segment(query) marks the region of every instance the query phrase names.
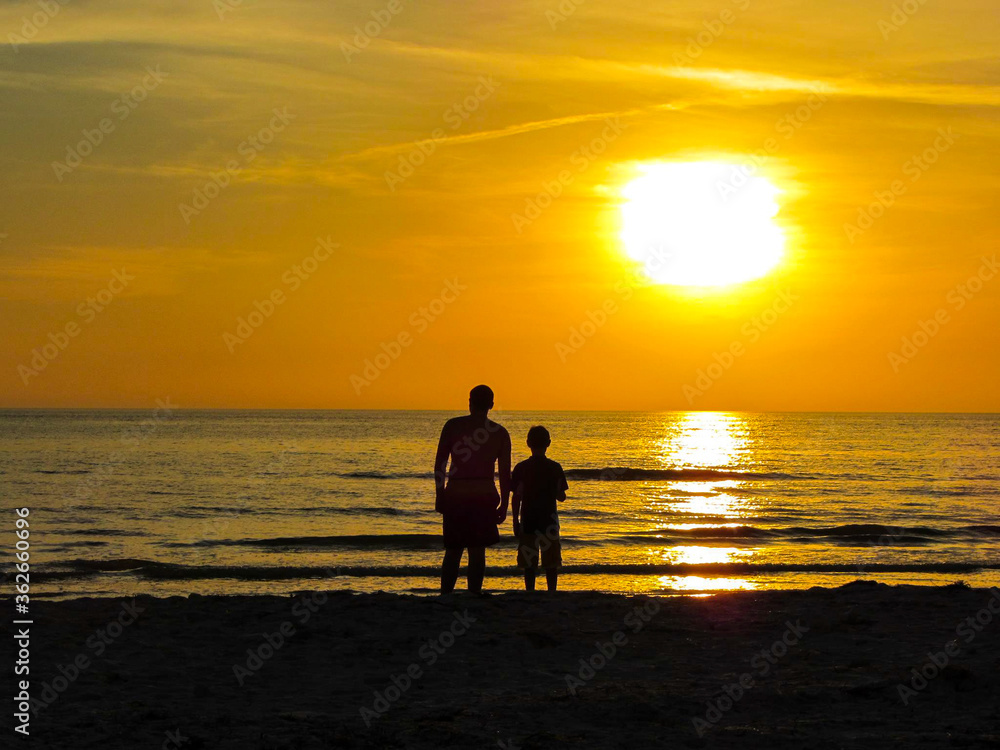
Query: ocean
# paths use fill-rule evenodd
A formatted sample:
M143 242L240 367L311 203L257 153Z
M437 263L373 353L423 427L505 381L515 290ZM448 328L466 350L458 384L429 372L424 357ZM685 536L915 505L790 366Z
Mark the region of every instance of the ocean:
M554 440L548 455L563 465L570 487L561 514L564 564L561 589L699 595L726 590L835 586L860 578L888 583L1000 585L1000 419L997 415L732 413L493 412L512 435L515 463L527 457L525 434L531 425L545 424ZM11 547L16 507L30 508L33 597L279 593L318 588L427 593L436 591L441 555L440 516L435 513L432 468L437 438L444 420L461 412L397 411L241 411L10 410L0 412L0 478ZM487 551L487 590L521 588L508 518L499 544Z

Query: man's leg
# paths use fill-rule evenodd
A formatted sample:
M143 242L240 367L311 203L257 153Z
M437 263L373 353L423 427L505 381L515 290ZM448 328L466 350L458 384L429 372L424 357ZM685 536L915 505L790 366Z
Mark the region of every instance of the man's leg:
M525 567L524 572L525 591L535 591L535 586L537 568L533 567Z
M485 572L485 547L470 547L468 551L469 553L468 576L468 590L473 593L481 593Z
M547 568L546 573L548 591L556 591L557 587L558 572L558 568Z
M450 593L454 590L457 579L463 552L463 548L448 548L446 550L442 566L441 579L441 593Z

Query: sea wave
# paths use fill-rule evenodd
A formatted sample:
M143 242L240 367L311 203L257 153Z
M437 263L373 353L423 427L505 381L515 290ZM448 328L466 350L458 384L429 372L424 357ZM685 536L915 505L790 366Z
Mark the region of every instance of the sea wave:
M199 518L211 518L220 517L221 520L242 515L252 516L269 515L293 516L301 514L368 516L419 516L434 513L433 507L429 503L426 507L410 508L387 506L365 506L361 505L340 507L320 505L300 506L249 507L237 505L224 506L188 505L174 507L164 515L180 517Z
M567 478L595 481L640 481L661 479L679 481L718 480L732 479L747 480L816 479L813 475L776 472L758 472L705 468L691 468L669 469L621 467L606 467L602 468L585 468L569 469L564 472Z
M704 526L681 528L665 528L588 538L562 537L562 544L569 547L600 546L623 544L681 543L743 540L766 544L771 541L778 543L797 542L865 546L883 546L932 543L975 536L1000 536L1000 527L979 525L945 529L925 527L898 527L881 524L850 524L833 527L806 527ZM442 537L435 533L402 533L398 534L368 534L229 539L205 539L189 542L164 542L165 547L204 547L241 546L290 549L313 548L425 550L442 548ZM502 546L514 545L513 539L508 538L501 541Z
M71 529L49 528L45 532L52 535L67 536L84 536L99 537L106 536L129 537L146 537L151 536L146 532L128 529L115 529L89 528Z
M328 472L327 475L345 478L358 479L388 480L399 479L425 479L432 480L435 476L433 472L391 472L369 471L355 471L353 472Z
M176 580L229 579L249 581L383 577L436 577L440 575L440 567L436 565L388 565L323 567L317 566L193 566L138 559L115 560L75 560L32 572L39 582L125 573L148 580ZM1000 562L937 562L908 564L876 563L862 565L801 563L685 563L663 564L591 564L563 566L562 572L568 574L595 575L695 575L748 576L789 572L838 573L869 575L880 573L968 573L985 570L1000 570ZM496 576L519 575L517 567L487 567L487 574Z
M711 468L678 468L674 469L621 467L603 467L601 468L571 468L564 471L566 478L587 481L632 481L663 480L686 481L735 479L742 480L802 480L817 479L815 475L778 472L758 472ZM330 475L344 478L382 480L417 479L433 480L434 472L401 472L355 471L353 472L329 472Z
M254 539L236 539L202 540L186 543L166 543L162 546L173 547L249 546L262 547L302 548L315 547L333 547L351 549L402 549L409 550L438 549L442 548L442 537L437 534L415 534L308 536L285 537Z
M963 527L971 533L994 536L1000 536L1000 526L992 525L972 525L974 526Z
M627 535L624 540L635 541L656 539L671 540L711 541L719 539L796 542L805 543L816 543L823 542L840 545L881 546L934 543L945 539L990 534L989 527L960 527L949 529L922 527L903 527L880 524L848 524L832 527L801 527L710 526L687 528L664 528Z

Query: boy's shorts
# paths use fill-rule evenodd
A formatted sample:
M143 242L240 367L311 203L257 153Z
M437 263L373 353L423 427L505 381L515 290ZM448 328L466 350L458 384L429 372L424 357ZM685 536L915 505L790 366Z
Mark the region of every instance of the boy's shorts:
M541 567L548 569L560 568L562 564L561 551L561 543L557 534L553 537L542 533L530 533L524 532L520 535L517 556L517 566L521 568L538 567L539 553L541 558Z

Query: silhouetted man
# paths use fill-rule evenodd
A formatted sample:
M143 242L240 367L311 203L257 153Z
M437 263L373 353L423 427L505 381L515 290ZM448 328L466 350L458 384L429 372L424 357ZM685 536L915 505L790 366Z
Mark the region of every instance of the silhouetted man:
M450 593L455 587L463 551L468 548L468 588L471 593L481 593L485 569L485 548L499 541L498 525L506 519L510 489L511 457L511 440L506 429L488 418L488 413L494 404L494 392L484 384L472 389L469 396L469 415L448 420L441 433L435 461L436 510L443 515L444 555L441 578L441 593ZM494 480L495 465L499 475L500 491L499 495Z

